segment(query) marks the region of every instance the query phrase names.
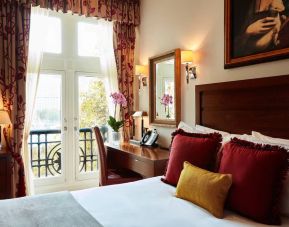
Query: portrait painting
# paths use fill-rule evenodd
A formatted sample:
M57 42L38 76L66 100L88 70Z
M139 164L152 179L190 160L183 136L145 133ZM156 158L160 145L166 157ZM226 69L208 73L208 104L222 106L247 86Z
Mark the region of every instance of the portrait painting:
M276 60L289 57L289 0L225 0L225 68L230 68Z

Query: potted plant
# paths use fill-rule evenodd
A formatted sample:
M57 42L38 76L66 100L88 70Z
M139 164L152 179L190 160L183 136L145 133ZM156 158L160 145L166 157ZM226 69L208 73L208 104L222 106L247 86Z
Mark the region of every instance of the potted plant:
M120 138L120 134L119 129L124 126L124 121L122 120L117 121L116 118L116 114L117 106L119 103L120 107L126 107L127 105L127 101L124 95L120 92L115 92L110 95L111 99L112 97L112 102L114 103L115 107L114 112L114 116L109 116L108 124L112 129L112 143L117 144L115 143L119 143Z

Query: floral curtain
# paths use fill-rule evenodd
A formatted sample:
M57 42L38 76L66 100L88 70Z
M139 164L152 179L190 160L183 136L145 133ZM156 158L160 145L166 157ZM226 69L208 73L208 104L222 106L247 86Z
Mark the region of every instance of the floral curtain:
M124 139L125 141L129 140L131 136L132 125L132 121L131 114L132 116L134 97L133 92L134 70L134 61L135 39L135 29L134 25L124 24L118 22L114 22L114 26L113 30L114 34L114 48L117 68L118 74L118 79L119 91L123 93L127 100L127 107L122 108L122 113L121 111L122 119L125 121L124 126Z
M53 10L65 12L70 11L77 14L84 15L92 17L97 17L105 19L111 21L116 21L129 24L139 25L140 21L140 0L30 0L33 6L39 5L43 8L49 8ZM29 1L27 0L17 0L20 1Z
M71 11L78 14L87 16L103 18L110 21L114 21L114 49L118 72L118 78L119 90L125 94L129 105L122 112L123 119L125 120L124 137L126 140L130 138L130 131L132 122L130 116L133 106L133 74L134 56L135 34L135 26L139 25L140 21L140 0L0 0L0 90L3 101L3 106L9 113L13 127L5 128L4 135L13 157L14 158L13 191L15 197L26 196L23 159L21 154L24 128L26 91L25 89L26 83L27 60L28 52L29 34L31 6L38 6L64 12Z
M23 161L21 153L22 145L25 114L25 101L26 93L25 86L27 62L28 48L30 17L30 5L26 5L24 1L10 0L0 1L0 89L2 97L4 110L7 110L11 118L12 126L4 129L4 134L8 148L12 154L14 162L13 169L14 167L13 182L13 193L15 197L20 197L26 195L24 175L24 170Z

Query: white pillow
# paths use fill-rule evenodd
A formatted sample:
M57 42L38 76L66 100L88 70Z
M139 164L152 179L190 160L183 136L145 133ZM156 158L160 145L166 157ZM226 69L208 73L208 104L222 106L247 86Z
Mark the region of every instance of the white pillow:
M271 137L267 136L255 131L252 131L252 136L265 142L267 142L277 144L289 146L289 140L286 139L276 138Z
M266 145L267 144L273 146L279 146L284 148L289 151L289 144L283 144L270 141L266 141L262 139L256 137L252 135L242 134L244 135L232 134L231 134L227 137L225 137L224 142L229 142L230 139L235 137L239 139L244 140L258 144Z
M196 130L197 129L193 126L191 126L182 121L181 120L178 126L178 129L182 129L186 132L193 133L201 133L200 131Z
M283 147L289 151L289 140L285 139L275 138L263 135L262 134L258 132L252 131L252 136L256 138L257 139L261 140L262 143L273 145L277 145ZM287 176L284 182L284 188L283 192L281 196L281 208L280 210L283 215L289 216L289 173L288 171Z
M236 137L237 138L243 140L245 140L251 142L257 143L259 142L255 139L257 138L255 138L251 135L245 134L228 134L227 136L223 137L223 145L228 142L230 142L231 139ZM260 141L259 141L260 144L262 142Z
M215 132L221 134L223 138L230 135L231 134L227 132L214 129L199 125L196 125L195 129L204 133L213 133Z

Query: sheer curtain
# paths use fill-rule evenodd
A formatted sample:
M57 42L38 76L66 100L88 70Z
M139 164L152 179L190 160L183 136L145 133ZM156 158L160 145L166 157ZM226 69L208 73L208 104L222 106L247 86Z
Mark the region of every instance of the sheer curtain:
M49 11L38 7L32 7L31 12L31 19L30 34L29 47L28 60L26 84L26 92L27 90L26 99L26 110L24 126L23 156L24 163L25 169L26 185L27 195L33 195L34 193L33 175L30 162L31 161L30 152L28 148L28 141L29 135L33 114L33 112L38 85L40 68L42 60L44 46L45 46L46 28L45 24L48 17Z
M116 92L119 90L118 88L117 71L115 58L113 44L113 23L105 20L103 19L99 19L98 22L101 31L100 34L101 38L100 39L100 50L101 66L102 74L106 76L107 80L107 90L109 94L112 92ZM114 113L114 104L110 101L112 100L108 99L109 109L109 113L112 117ZM117 113L119 112L118 110Z

